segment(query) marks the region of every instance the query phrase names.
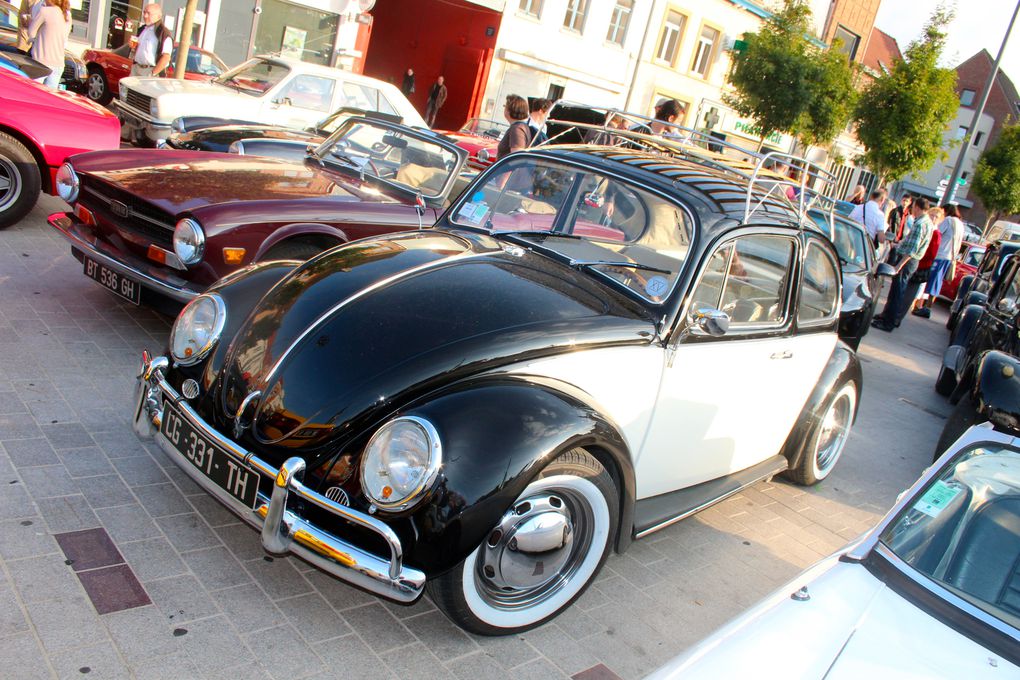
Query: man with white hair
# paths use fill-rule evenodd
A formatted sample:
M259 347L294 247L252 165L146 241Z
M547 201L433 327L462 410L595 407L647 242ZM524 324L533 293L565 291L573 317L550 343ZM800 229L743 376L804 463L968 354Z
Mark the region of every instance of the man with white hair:
M160 4L152 3L144 7L142 13L143 25L138 34L133 55L132 76L162 76L170 63L173 47L173 38L170 32L163 23L163 12Z

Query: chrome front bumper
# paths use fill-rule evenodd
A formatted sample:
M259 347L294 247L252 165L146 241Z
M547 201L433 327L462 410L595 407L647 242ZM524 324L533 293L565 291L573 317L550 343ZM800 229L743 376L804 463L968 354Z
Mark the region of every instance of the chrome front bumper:
M301 484L305 461L298 457L289 458L280 469L275 468L211 428L163 378L169 363L165 357L153 357L143 351L142 368L137 380L134 421L135 430L142 436L152 437L163 450L193 481L239 517L261 531L262 544L267 551L276 554L292 553L331 575L383 597L406 603L412 602L420 596L425 584L425 573L402 565L402 546L395 532L386 524L378 519L332 501ZM189 462L160 432L164 401L170 401L194 429L212 441L236 463L274 481L271 497L258 493L254 510L231 496ZM389 545L390 554L388 559L374 555L335 536L287 509L288 499L292 494L309 504L316 506L347 522L376 533Z
M68 213L53 213L46 221L71 243L73 248L131 280L139 282L143 286L179 302L186 303L204 292L204 285L200 290L184 279L159 269L130 254L123 253L97 238L89 226Z
M146 136L151 142L158 143L166 138L172 133L172 125L168 123L162 123L155 121L123 103L119 100L114 100L112 106L122 124L121 138L130 141L136 141L136 137L140 134Z

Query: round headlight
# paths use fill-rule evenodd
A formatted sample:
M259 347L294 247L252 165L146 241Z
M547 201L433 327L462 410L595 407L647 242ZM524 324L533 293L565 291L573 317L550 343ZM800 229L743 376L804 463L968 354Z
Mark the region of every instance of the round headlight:
M476 156L479 162L488 162L490 159L490 152L486 149L478 149Z
M179 117L172 120L171 127L174 132L181 133L186 133L185 124L183 117Z
M184 365L194 364L202 359L215 345L223 329L226 319L226 305L218 294L213 293L199 296L186 305L177 318L171 330L169 342L171 355L177 363Z
M158 103L154 98L150 103L150 115L154 118L158 118Z
M122 101L126 101L128 92L128 88L126 87L119 87L119 99Z
M200 261L204 252L205 236L203 231L197 222L188 217L177 222L173 236L173 246L176 254L183 264L191 265Z
M432 424L420 417L404 416L388 422L373 435L366 448L361 467L361 485L366 498L382 509L401 510L408 508L423 496L435 480L442 462L441 447L438 434Z
M55 176L55 183L58 196L68 203L72 203L77 199L79 191L80 185L79 179L71 165L65 162L59 168Z
M231 153L240 155L244 155L244 149L242 140L238 140L231 143L228 148L228 153Z

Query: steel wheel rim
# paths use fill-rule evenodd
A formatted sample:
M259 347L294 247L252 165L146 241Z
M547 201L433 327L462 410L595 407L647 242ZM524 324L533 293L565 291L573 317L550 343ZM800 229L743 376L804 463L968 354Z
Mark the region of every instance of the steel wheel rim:
M595 532L595 514L585 495L565 482L520 498L504 516L480 547L473 575L478 594L488 606L505 611L519 611L534 607L555 597L570 585L591 549ZM564 554L557 556L555 550L531 556L519 549L514 556L510 545L516 535L513 530L522 528L540 515L555 514L548 498L561 502L562 517L569 522L569 536L563 548ZM513 576L507 577L507 557L520 557L524 560L511 559L515 566L522 566L530 560L536 574L538 564L550 561L554 566L551 573L535 577L538 583L530 586L514 582ZM518 512L524 505L531 505L531 510Z
M851 407L850 397L846 394L841 392L827 411L821 423L816 445L816 464L819 472L826 473L831 469L840 455L848 435L850 427Z
M97 73L93 73L89 75L87 83L87 94L90 99L97 101L105 94L105 87L101 75Z
M0 212L5 211L19 199L22 187L21 176L14 162L5 156L0 156Z

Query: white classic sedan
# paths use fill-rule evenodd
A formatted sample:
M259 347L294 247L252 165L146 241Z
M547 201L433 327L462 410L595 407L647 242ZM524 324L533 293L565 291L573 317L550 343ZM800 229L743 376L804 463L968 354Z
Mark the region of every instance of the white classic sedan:
M840 552L816 564L768 598L650 676L648 680L719 678L926 678L981 679L1020 678L1020 438L994 430L988 423L972 427L929 468L875 529Z
M170 136L174 119L184 116L205 116L300 128L312 126L337 109L348 107L400 116L405 125L428 127L414 107L394 85L354 73L277 56L258 56L208 82L170 79L129 77L119 81L119 100L114 104L122 123L122 136L125 140L158 143Z

